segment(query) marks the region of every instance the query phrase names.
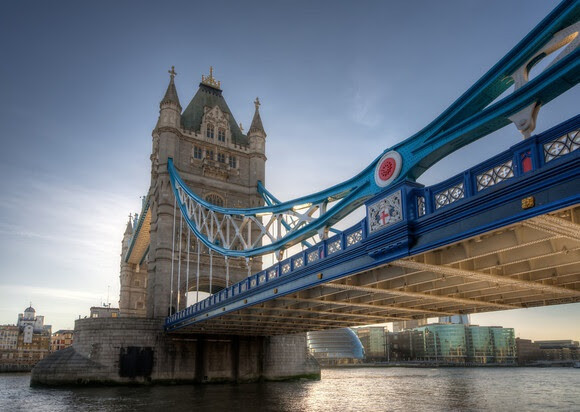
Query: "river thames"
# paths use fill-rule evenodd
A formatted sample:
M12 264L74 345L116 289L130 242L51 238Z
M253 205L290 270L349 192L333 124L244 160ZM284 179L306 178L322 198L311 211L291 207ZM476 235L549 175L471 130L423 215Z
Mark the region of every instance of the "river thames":
M0 411L7 411L183 411L431 411L580 411L580 369L566 368L452 368L426 369L394 368L359 368L323 369L321 381L272 382L249 384L188 385L172 386L71 388L60 389L29 388L29 374L0 374Z

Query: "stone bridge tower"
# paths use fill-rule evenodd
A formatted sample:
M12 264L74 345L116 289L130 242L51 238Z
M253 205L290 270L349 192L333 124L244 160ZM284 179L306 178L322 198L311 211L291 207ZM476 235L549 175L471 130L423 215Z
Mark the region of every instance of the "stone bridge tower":
M146 312L124 311L134 316L164 317L173 311L186 308L186 282L191 290L195 290L198 248L195 236L191 234L189 256L189 283L186 279L188 230L184 224L180 239L180 212L177 208L174 231L174 199L167 169L167 160L171 158L184 181L194 192L210 202L219 206L244 208L264 205L257 191L258 180L265 182L265 144L266 136L259 113L259 99L255 100L255 112L248 133L244 134L241 124L237 123L223 96L220 82L214 79L212 67L208 76L203 76L198 90L183 113L174 80L176 74L172 67L168 88L160 104L160 115L152 134L153 139L151 159L151 183L147 198L150 211L150 239L149 248L145 261L140 264L138 270L134 267L121 268L122 279L120 309L137 303L124 301L123 297L129 295L123 285L123 274L135 297L135 281L128 278L142 276L146 272L146 282L138 282L144 292L146 287ZM200 245L200 271L199 290L214 293L230 284L241 280L249 274L261 270L261 259L250 260L229 258L227 262L228 270L226 275L226 261L224 257L208 250L206 246ZM177 272L180 262L178 251L181 243L181 284L177 285Z

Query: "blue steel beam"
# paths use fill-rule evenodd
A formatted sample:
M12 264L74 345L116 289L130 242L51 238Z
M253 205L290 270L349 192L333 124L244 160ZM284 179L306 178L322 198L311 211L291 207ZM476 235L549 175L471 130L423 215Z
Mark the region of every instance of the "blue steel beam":
M266 202L268 206L272 206L272 205L281 203L281 201L276 198L272 193L267 190L260 180L258 180L257 188L258 192ZM311 247L312 245L306 241L301 241L302 245L306 247ZM290 230L290 226L285 222L283 220L282 225L288 230Z
M180 200L179 205L190 228L207 247L227 256L247 257L269 253L285 249L314 235L319 229L332 226L354 210L372 196L402 181L415 179L436 162L458 149L509 124L509 118L531 104L546 104L556 97L577 84L580 79L580 49L576 48L568 54L554 63L539 75L497 103L489 105L513 83L512 75L536 54L560 31L576 23L580 18L580 1L563 1L516 46L465 93L429 125L413 136L386 150L367 167L353 178L322 191L292 200L257 208L236 209L219 207L211 204L189 190L180 177L170 158L167 164L176 197L178 184L189 197L209 210L226 215L245 215L278 214L287 212L298 205L319 203L330 200L336 200L335 204L318 218L268 245L241 250L232 250L215 243L202 233L188 217L184 203ZM380 186L376 176L383 164L384 158L394 151L401 156L395 162L400 169L389 183Z

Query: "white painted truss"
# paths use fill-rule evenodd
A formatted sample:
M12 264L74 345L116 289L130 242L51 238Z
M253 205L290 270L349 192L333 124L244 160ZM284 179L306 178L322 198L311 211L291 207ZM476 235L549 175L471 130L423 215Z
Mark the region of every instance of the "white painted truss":
M270 212L259 212L252 214L247 214L243 209L238 213L234 213L234 209L227 209L231 213L222 213L216 208L210 208L189 195L180 182L176 180L174 183L177 196L187 221L191 228L199 237L208 241L211 247L222 253L235 255L237 251L254 251L253 255L265 254L273 251L268 245L279 244L292 235L324 216L329 207L329 203L339 199L333 198L327 198L317 203L310 203L294 206L288 209L276 213ZM276 249L281 259L284 249L300 242L298 240L284 243L283 247ZM320 240L327 238L328 228L324 227L317 232Z

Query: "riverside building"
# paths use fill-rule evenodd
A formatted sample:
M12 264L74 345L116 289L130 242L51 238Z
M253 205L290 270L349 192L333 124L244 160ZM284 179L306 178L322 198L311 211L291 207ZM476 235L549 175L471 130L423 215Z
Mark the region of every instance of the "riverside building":
M51 342L51 351L53 352L59 350L64 349L72 345L73 341L74 330L66 330L62 329L64 330L59 330L52 335Z
M310 352L318 361L321 365L330 366L328 365L350 364L361 363L364 357L364 348L356 333L350 328L337 329L316 331L307 333L307 345Z
M396 361L418 361L442 364L478 365L489 364L514 364L516 360L516 346L513 328L492 327L460 324L431 324L405 331L388 334L388 354L390 359Z
M365 361L383 361L387 360L386 345L386 334L385 327L381 326L376 326L374 327L364 327L356 329L356 333L365 350Z
M44 325L44 316L37 316L35 309L30 306L22 313L18 315L17 325L4 325L0 326L0 371L30 371L35 364L50 353L51 335L51 325Z

